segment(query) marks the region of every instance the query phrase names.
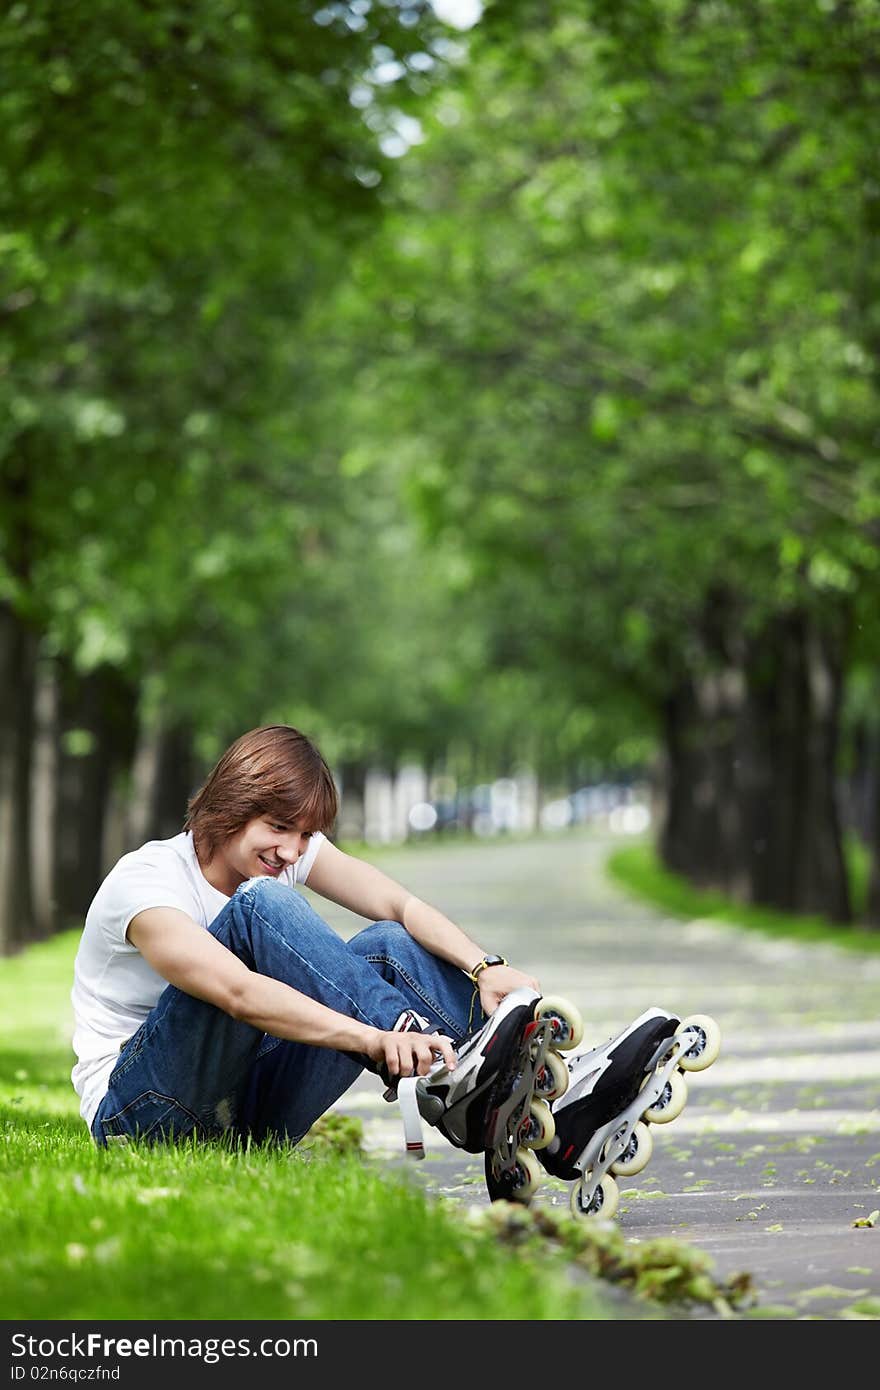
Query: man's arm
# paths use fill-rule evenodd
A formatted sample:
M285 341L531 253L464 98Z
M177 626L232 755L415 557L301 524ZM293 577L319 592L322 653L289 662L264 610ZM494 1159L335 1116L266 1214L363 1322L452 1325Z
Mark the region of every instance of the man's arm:
M440 911L412 894L407 889L373 866L341 851L328 840L321 844L306 885L322 896L373 921L388 920L401 922L413 938L431 953L469 973L486 953L485 948L475 942ZM488 1013L513 989L526 985L539 989L536 979L510 967L498 965L483 970L478 977L482 1007Z
M212 935L181 910L164 908L151 908L137 914L129 925L127 937L161 976L182 991L216 1006L228 1015L275 1037L366 1055L375 1063L384 1063L392 1076L414 1071L425 1075L438 1050L454 1066L455 1055L448 1040L438 1035L386 1032L358 1022L325 1006L280 981L251 970Z

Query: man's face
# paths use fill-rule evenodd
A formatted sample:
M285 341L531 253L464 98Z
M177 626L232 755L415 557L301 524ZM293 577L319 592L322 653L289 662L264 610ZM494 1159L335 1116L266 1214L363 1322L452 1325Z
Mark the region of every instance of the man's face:
M230 893L241 883L253 877L264 875L277 877L285 867L295 864L306 851L312 834L311 830L304 828L302 824L290 825L267 816L253 819L223 845L216 856L223 864L229 875Z

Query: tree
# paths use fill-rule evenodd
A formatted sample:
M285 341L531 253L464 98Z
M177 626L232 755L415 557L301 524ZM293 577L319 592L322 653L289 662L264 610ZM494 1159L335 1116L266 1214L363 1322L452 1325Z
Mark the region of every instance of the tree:
M291 3L108 4L59 8L39 0L12 6L0 37L0 115L5 130L0 215L5 262L0 293L0 643L7 696L0 717L0 817L5 823L0 948L33 932L27 865L33 706L38 655L64 665L65 702L76 725L76 677L106 671L108 685L127 682L130 721L136 716L139 685L175 640L185 640L202 589L235 594L283 548L277 527L288 525L287 547L297 544L308 525L294 499L278 511L271 535L264 502L282 480L292 500L312 484L308 441L290 432L280 452L276 433L296 407L297 326L312 296L325 292L344 267L344 254L377 213L376 189L389 165L379 145L391 114L367 124L351 97L380 58L400 68L393 101L402 103L425 83L425 48L437 31L431 11L418 0L408 7ZM252 622L265 589L239 602L239 621ZM93 859L101 824L81 820Z
M382 419L406 420L415 491L432 535L455 533L500 595L526 589L535 625L511 606L497 636L503 660L563 680L581 700L606 705L631 691L663 741L668 771L667 861L705 883L791 909L849 916L835 787L841 704L855 609L876 595L878 498L876 358L873 350L876 256L875 185L878 27L874 6L842 3L830 13L785 3L698 7L673 0L631 6L590 5L584 13L517 11L515 25L493 6L456 86L438 96L425 144L407 158L404 200L389 221L385 255L361 266L367 326L379 307L394 323L376 418L383 449Z

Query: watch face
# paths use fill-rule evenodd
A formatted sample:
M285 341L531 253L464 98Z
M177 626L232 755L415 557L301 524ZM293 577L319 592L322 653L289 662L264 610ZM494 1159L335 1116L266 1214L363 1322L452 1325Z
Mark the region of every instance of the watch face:
M499 955L491 955L484 958L486 966L489 966L504 963L504 958Z

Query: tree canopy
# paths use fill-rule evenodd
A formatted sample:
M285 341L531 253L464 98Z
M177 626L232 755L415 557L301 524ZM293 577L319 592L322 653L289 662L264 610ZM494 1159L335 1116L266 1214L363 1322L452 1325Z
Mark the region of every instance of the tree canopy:
M131 777L132 750L144 731L175 733L203 764L244 727L277 718L308 727L341 767L416 757L508 770L525 760L565 784L604 764L643 765L652 747L663 754L667 861L743 895L846 915L836 791L842 729L875 738L879 485L877 444L880 18L870 0L647 0L490 4L470 32L450 30L425 3L214 0L57 6L21 0L0 29L0 646L17 683L0 710L1 791L25 825L41 680L57 683L60 763L99 757L101 718L120 723L107 778Z

